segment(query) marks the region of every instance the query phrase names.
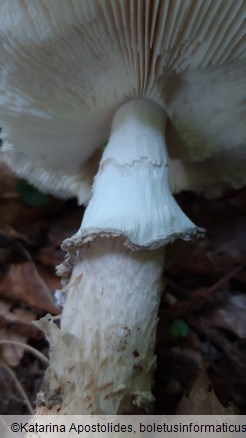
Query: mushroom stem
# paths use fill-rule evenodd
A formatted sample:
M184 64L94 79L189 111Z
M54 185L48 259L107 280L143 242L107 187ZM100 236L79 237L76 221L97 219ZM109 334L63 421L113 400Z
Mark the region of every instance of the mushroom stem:
M61 334L72 334L72 342L67 345L58 360L60 372L56 377L65 384L60 389L64 397L62 409L65 413L104 414L120 414L133 411L140 407L146 413L150 412L153 399L151 392L155 365L154 353L158 310L162 285L161 279L163 270L164 256L164 249L134 251L125 247L123 237L99 238L83 246L79 251L70 283L69 292L63 312L61 324Z
M146 413L151 412L153 373L155 362L154 351L158 309L162 284L161 279L164 261L164 244L178 237L186 238L197 229L180 209L171 194L168 183L167 152L165 142L165 113L157 104L146 100L136 100L128 103L118 110L114 118L110 140L104 152L94 184L92 198L86 210L81 227L76 235L64 242L63 246L69 253L69 260L73 266L71 278L67 287L68 295L63 311L60 331L54 324L43 321L41 325L51 344L50 366L44 384L44 394L39 395L40 405L38 413L48 413L118 414L129 412L136 412L136 408ZM68 273L66 262L63 267L63 275Z

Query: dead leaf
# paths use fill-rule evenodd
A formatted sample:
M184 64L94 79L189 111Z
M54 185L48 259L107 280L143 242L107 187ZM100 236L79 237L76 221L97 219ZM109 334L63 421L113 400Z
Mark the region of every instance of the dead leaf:
M236 335L242 339L246 339L246 320L245 316L246 312L246 295L240 294L235 294L227 297L227 301L222 304L220 308L215 309L212 313L210 322L213 326L227 330Z
M18 300L22 302L54 314L58 314L60 310L55 303L50 291L38 273L33 262L22 262L24 263L12 264L10 265L8 270L4 277L0 283L0 296L3 297L14 300Z
M2 348L2 358L8 365L12 367L16 367L19 363L23 356L25 352L25 349L21 346L19 345L5 344L1 346ZM2 337L0 331L0 338L1 340L6 339L12 341L20 342L25 344L26 343L27 343L28 338L24 336L16 334L11 336L9 334L8 337Z
M13 309L12 313L17 319L19 321L23 323L28 324L32 323L32 321L36 319L37 315L33 312L29 310L18 307L14 309Z
M234 406L226 407L222 405L215 394L210 381L207 375L205 368L203 368L200 373L193 386L187 398L185 395L181 400L178 406L177 415L225 415L236 414L236 410Z

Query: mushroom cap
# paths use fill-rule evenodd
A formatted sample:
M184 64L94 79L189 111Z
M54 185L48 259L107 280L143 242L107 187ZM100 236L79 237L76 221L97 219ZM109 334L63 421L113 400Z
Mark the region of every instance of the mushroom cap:
M241 150L245 145L246 130L245 117L246 74L245 55L245 0L186 0L159 1L149 0L46 0L2 0L0 12L0 116L6 159L18 174L27 178L41 189L65 197L77 195L82 203L88 200L93 172L99 160L91 158L93 170L87 168L87 161L109 136L111 121L116 110L128 100L142 98L150 99L164 108L169 118L169 127L166 134L170 158L185 161L200 161L224 151Z
M225 189L230 188L238 189L244 185L246 181L245 169L246 169L246 147L240 147L229 151L221 152L209 158L199 162L183 161L175 159L169 161L169 184L172 193L178 193L183 190L188 190L197 191L208 190L214 187Z

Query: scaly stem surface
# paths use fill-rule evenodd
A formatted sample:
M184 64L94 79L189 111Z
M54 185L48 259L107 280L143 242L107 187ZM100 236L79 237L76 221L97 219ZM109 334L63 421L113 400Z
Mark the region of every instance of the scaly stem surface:
M69 292L62 316L61 331L51 335L51 367L47 381L52 382L48 399L58 401L57 405L52 407L52 413L58 408L60 413L81 414L121 414L127 412L150 412L153 398L151 393L155 363L154 352L158 310L162 285L161 279L163 270L164 254L163 250L147 251L149 250L135 251L124 247L123 238L108 238L96 239L82 247L79 252L70 283ZM54 395L59 393L59 399ZM43 406L48 402L43 400Z

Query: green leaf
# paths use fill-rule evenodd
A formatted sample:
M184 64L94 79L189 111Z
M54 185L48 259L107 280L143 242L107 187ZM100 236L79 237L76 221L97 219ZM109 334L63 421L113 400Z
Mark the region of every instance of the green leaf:
M22 200L27 204L31 206L38 207L45 206L48 202L48 196L38 190L29 184L26 180L22 179L17 179L16 182L16 190Z
M170 335L177 338L178 337L187 337L189 333L189 328L185 321L181 319L177 319L171 324L169 329Z

